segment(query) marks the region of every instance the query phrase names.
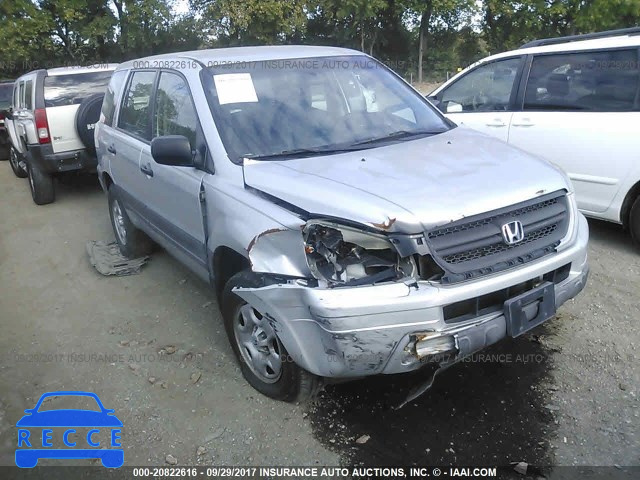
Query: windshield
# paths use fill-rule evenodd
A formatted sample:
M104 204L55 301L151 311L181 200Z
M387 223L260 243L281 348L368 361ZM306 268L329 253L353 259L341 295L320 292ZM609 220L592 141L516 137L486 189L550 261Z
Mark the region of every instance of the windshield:
M6 83L4 84L0 84L0 110L4 110L9 108L11 104L11 98L13 90L13 83Z
M211 67L204 70L202 78L216 125L231 159L279 157L290 155L299 156L327 153L338 150L359 150L444 132L450 128L446 120L430 106L428 102L380 63L366 56L342 56L238 63Z

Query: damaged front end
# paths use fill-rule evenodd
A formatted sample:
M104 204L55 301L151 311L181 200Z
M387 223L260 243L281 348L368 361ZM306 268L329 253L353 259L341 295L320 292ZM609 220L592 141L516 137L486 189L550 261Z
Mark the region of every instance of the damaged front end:
M418 268L413 254L401 255L396 247L398 235L356 225L347 225L324 219L311 219L297 229L271 229L258 235L250 242L248 253L257 283L233 290L271 322L293 361L310 372L326 377L353 378L382 373L399 373L414 370L427 363L437 365L442 362L442 353L457 355L457 343L450 345L444 338L428 339L437 329L439 310L433 307L414 319L405 311L424 307L424 299L411 306L404 306L399 303L414 302L413 292L418 291Z
M409 394L407 402L428 390L436 375L468 356L498 342L510 335L503 302L545 282L554 284L555 305L559 306L583 289L588 271L586 253L587 223L582 217L574 229L580 240L561 251L505 271L498 275L485 275L481 280L447 283L432 275L433 268L424 261L431 256L431 245L427 234L405 234L394 229L388 231L357 224L340 223L327 218L308 220L302 225L265 231L252 239L248 252L256 282L234 288L234 292L269 320L291 359L302 368L321 377L350 379L379 374L395 374L413 371L428 365L435 367L427 382L416 386ZM536 303L527 315L538 316Z

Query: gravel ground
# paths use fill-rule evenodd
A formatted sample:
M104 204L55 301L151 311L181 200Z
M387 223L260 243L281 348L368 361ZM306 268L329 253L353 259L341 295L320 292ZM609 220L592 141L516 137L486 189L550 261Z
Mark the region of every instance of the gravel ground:
M126 465L165 465L170 454L179 465L211 465L492 464L501 465L522 461L536 466L532 472L562 479L563 470L549 467L567 465L640 465L638 390L640 371L637 365L639 337L640 256L620 227L591 220L591 278L584 293L561 309L557 318L528 335L496 345L488 352L510 356L508 361L479 360L458 364L440 378L430 392L399 411L391 408L421 374L378 378L327 387L313 405L291 405L272 401L256 393L243 380L225 336L214 296L208 287L161 250L137 276L102 277L89 265L84 246L88 240L113 240L105 199L94 178L59 186L56 204L38 207L32 203L26 181L15 178L7 164L0 164L0 359L0 465L12 465L16 439L15 423L43 392L58 390L86 390L96 392L107 408L113 408L122 421Z

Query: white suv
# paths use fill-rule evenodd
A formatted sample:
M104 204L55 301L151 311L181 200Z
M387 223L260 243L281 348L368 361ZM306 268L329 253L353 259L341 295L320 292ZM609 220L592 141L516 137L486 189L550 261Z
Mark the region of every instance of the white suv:
M95 171L97 163L94 140L94 126L98 119L104 93L117 64L102 64L86 67L67 67L32 71L18 78L14 84L11 110L7 116L6 122L11 142L10 162L14 172L18 177L28 177L34 203L41 205L53 202L55 198L54 176L64 172L83 170Z
M490 56L472 65L435 90L429 97L453 121L491 135L555 163L566 171L574 184L578 206L585 215L622 224L629 229L635 242L640 243L640 28L628 29L553 39L539 40L525 44L520 49Z

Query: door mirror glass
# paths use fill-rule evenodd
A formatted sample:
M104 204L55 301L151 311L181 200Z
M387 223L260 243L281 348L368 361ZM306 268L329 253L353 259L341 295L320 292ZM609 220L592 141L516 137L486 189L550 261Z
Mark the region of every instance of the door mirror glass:
M168 135L154 138L151 143L151 154L155 162L159 164L175 166L194 166L193 154L189 140L185 136L179 135Z
M459 113L463 112L463 106L459 103L452 101L448 101L446 107L446 113Z

